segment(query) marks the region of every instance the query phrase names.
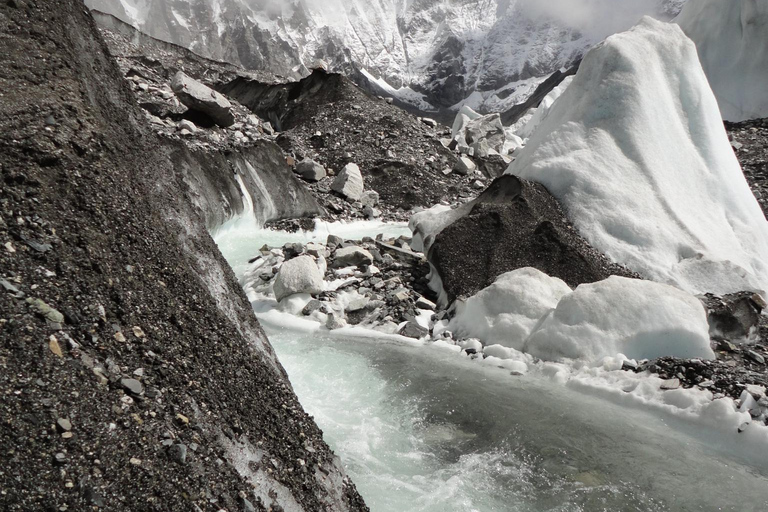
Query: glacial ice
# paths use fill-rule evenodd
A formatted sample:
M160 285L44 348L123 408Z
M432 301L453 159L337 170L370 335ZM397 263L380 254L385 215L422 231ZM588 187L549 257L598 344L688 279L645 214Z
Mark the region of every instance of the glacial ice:
M698 0L687 2L679 16L674 20L696 44L700 60L719 105L723 119L734 121L768 117L768 91L766 87L768 80L768 0Z
M576 228L591 244L611 258L650 279L676 286L692 293L710 292L721 294L747 289L768 290L768 224L746 181L726 135L716 101L699 62L695 46L677 25L645 18L628 32L612 36L588 53L575 77L506 172L543 183L560 201Z
M554 310L529 337L524 347L526 352L543 360L558 361L564 358L581 359L592 362L604 357L620 354L633 359L652 359L664 356L713 359L715 355L710 347L709 329L705 309L699 300L686 292L667 285L641 280L613 276L597 283L580 285L574 292L563 297Z
M527 338L544 316L556 307L560 299L571 291L567 284L561 280L550 276L534 268L522 268L501 275L489 286L463 302L457 302L456 312L448 327L453 332L461 337L479 338L488 345L499 345L521 350Z

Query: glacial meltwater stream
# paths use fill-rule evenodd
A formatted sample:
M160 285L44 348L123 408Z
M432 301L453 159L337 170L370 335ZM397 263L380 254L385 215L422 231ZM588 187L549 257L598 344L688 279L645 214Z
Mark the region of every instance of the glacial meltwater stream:
M768 454L763 446L753 449L710 428L652 410L621 406L536 376L513 377L507 370L484 366L456 354L427 345L408 344L363 337L348 337L322 330L309 333L287 327L292 322L274 322L275 315L259 316L304 408L312 414L373 512L433 511L726 511L743 512L768 510ZM313 235L257 231L250 222L234 223L215 234L223 253L241 279L249 261L265 243L274 246L290 241L309 241ZM384 231L391 235L405 232L404 226L383 226L369 223L328 227L315 236L324 243L328 229L349 239ZM254 303L257 314L265 305Z

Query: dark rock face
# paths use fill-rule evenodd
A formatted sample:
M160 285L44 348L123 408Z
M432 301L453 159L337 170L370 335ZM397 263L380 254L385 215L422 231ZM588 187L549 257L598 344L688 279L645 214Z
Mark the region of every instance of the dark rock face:
M501 114L501 120L503 124L507 126L512 125L518 121L529 109L537 107L548 94L568 77L576 74L580 66L581 60L579 60L564 72L560 70L556 71L540 84L531 96L523 103L514 106Z
M0 291L0 452L0 509L12 511L104 508L110 510L241 510L245 499L257 509L368 510L310 417L304 413L232 273L209 236L199 211L185 194L189 189L184 174L173 167L172 151L148 131L132 95L80 1L22 1L0 3L0 84L5 92L0 107L0 267L4 284ZM167 445L188 446L182 465L168 456ZM246 453L251 464L236 466L234 456ZM58 420L65 417L71 430L64 430Z
M737 123L726 122L725 125L735 153L743 169L745 176L765 215L768 211L768 119L759 119Z
M489 188L467 207L467 213L442 231L436 238L429 251L429 261L439 273L449 300L470 296L489 285L501 274L523 267L532 267L563 280L571 287L604 279L611 275L637 277L631 272L612 263L580 237L568 223L557 202L542 185L505 175L493 182Z

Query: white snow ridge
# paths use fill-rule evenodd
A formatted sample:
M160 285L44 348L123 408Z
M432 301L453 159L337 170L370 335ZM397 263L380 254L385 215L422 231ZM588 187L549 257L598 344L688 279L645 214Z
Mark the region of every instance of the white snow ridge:
M735 121L768 117L768 95L767 91L768 77L768 0L698 0L688 2L675 21L696 44L702 65L719 103L723 119Z
M542 183L559 199L580 233L607 256L652 280L674 285L690 292L723 294L743 290L767 290L768 286L768 223L748 186L728 140L715 99L700 64L696 48L677 25L659 22L647 17L630 31L610 37L587 54L577 75L506 172Z

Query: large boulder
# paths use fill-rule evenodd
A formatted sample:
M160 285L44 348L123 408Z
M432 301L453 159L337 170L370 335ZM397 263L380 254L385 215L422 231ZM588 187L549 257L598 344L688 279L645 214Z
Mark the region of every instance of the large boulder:
M300 256L283 263L276 277L273 289L278 302L284 298L294 294L301 293L316 294L322 292L324 283L323 275L312 257L308 256Z
M181 103L191 109L205 114L218 125L222 127L228 127L234 124L235 120L230 102L222 95L198 81L193 79L181 71L179 71L174 76L171 83L171 87Z
M478 118L467 123L465 134L466 142L470 145L483 141L491 148L500 153L502 152L506 141L506 133L499 114L492 114Z
M331 185L331 189L351 201L357 201L361 199L364 191L364 183L362 175L358 166L353 163L348 163L341 171Z
M321 165L313 160L309 159L305 159L296 165L295 172L301 176L305 181L314 182L318 181L326 177L327 175L326 169Z
M426 212L412 226L420 242L428 252L428 258L442 281L440 300L444 305L458 297L468 297L492 284L500 274L529 266L564 281L571 287L604 279L613 274L636 276L613 263L582 239L568 222L558 203L542 185L505 175L497 179L475 200L455 210Z

